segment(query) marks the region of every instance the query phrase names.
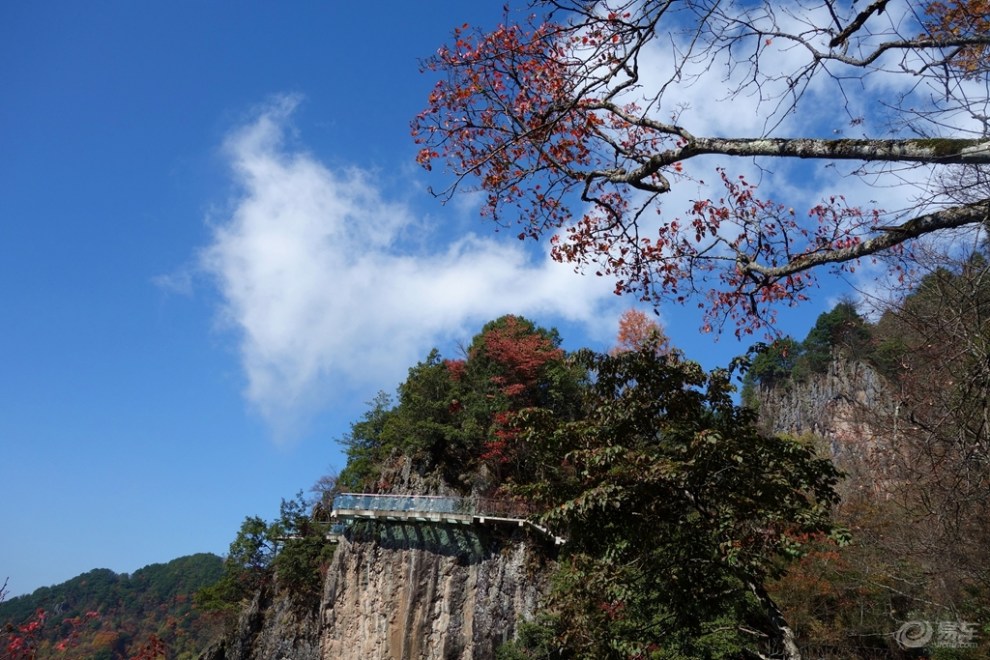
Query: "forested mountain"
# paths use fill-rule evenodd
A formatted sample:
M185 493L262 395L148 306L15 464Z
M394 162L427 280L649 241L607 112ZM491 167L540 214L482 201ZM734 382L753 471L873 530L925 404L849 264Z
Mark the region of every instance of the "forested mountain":
M169 658L192 658L219 632L221 623L216 615L205 613L193 606L193 595L202 588L215 582L221 575L223 560L216 555L203 553L176 559L164 564L152 564L129 574L118 574L106 569L95 569L55 586L41 588L29 595L20 596L0 603L0 657L70 657L104 660L138 657L152 659L164 655Z
M343 439L349 461L338 477L323 480L324 497L307 518L300 502L283 502L283 516L270 523L249 517L232 547L223 580L200 596L204 604L245 608L237 631L208 657L217 659L282 657L287 649L300 658L414 657L587 658L954 658L985 658L990 607L987 411L989 264L979 253L957 264L944 263L870 322L848 301L823 314L805 339L784 338L739 361L746 408L734 403L734 370L705 371L670 346L660 327L635 313L625 316L615 350L565 352L556 333L515 315L493 320L453 359L434 352L411 369L395 396L381 393ZM338 491L443 495L516 501L566 543L557 548L490 531L431 531L394 522L354 523L335 555L314 531ZM539 606L516 610L517 623L481 615L522 596L516 583L525 570L538 584ZM482 575L499 575L508 592L481 593ZM495 653L490 636L504 640Z
M624 316L613 351L564 351L558 333L512 314L487 323L458 356L447 358L434 351L412 368L394 396L382 392L342 439L349 460L339 475L321 480L315 505L301 495L283 502L278 519L246 518L225 559L201 554L142 569L127 577L102 569L0 605L10 657L142 658L193 657L222 626L228 634L203 655L212 660L426 657L577 658L908 658L924 652L935 658L984 658L990 614L990 456L987 421L990 417L990 262L979 252L957 264L942 263L871 322L847 301L824 313L803 340L784 337L726 368L706 372L670 344L661 327L636 311ZM327 537L333 496L344 491L450 497L511 503L563 545L515 527L479 529L439 522L356 521L344 530L338 547ZM735 400L735 383L742 381L744 407Z
M806 443L758 432L755 415L733 403L732 369L705 370L671 347L658 326L630 313L615 351L563 351L558 333L512 314L487 323L458 357L445 358L435 351L411 370L395 397L381 394L343 440L349 461L326 495L341 491L461 496L469 500L513 502L565 543L558 547L539 538L523 539L515 529L410 528L398 522L353 523L332 559L321 559L290 503L283 503L282 521L247 520L232 547L224 578L200 600L215 607L230 599L247 608L234 637L209 657L218 659L282 657L288 628L311 636L291 647L295 657L494 657L496 646L503 657L738 657L765 648L786 648L795 657L793 633L768 589L812 540L828 538L835 530L829 515L835 500L836 470ZM540 607L515 610L522 621L487 616L510 602L528 602L516 586L528 571L539 586ZM289 553L288 565L327 575L323 591L300 592L279 565ZM487 586L491 575L500 575L499 584Z
M843 548L827 542L803 556L776 588L801 641L810 649L828 649L838 657L890 657L891 639L917 653L924 649L941 658L986 657L990 634L990 322L990 265L982 251L956 262L945 258L904 295L890 303L876 321L865 320L848 301L823 314L804 341L784 337L763 351L747 375L746 400L760 410L761 422L768 432L798 434L826 449L844 474L834 520L850 530L852 542Z
M225 560L203 554L141 569L129 577L100 569L0 605L9 657L35 657L10 641L29 639L40 657L127 658L193 657L221 627L227 633L201 656L213 660L427 657L725 659L753 658L968 659L986 657L990 616L990 457L987 420L990 416L990 263L979 253L955 264L943 263L870 321L849 301L822 315L805 339L783 338L725 368L706 372L670 344L661 327L637 311L624 316L614 350L565 352L557 332L511 314L487 323L458 356L446 358L435 351L412 368L394 396L381 393L341 440L349 460L339 475L321 479L315 504L301 496L283 502L278 519L246 518ZM551 534L544 538L522 529L383 519L350 524L335 544L327 537L333 496L345 491L463 498L468 501L511 503ZM735 400L735 384L742 381L744 407Z

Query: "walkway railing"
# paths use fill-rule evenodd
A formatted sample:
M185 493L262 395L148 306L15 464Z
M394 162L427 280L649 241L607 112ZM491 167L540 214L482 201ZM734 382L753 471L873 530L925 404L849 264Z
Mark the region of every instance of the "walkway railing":
M334 498L333 510L364 510L441 513L479 515L491 517L526 518L535 514L536 509L520 501L480 498L466 498L450 496L341 493Z
M411 496L379 494L341 493L335 497L333 503L333 510L369 510L386 511L448 513L469 513L462 498L442 496L427 496L421 495Z
M403 520L417 522L441 522L467 524L504 523L515 523L520 526L528 526L552 538L559 544L565 541L531 520L536 511L530 506L518 501L446 496L374 494L360 493L341 493L334 498L331 516L334 521L361 519Z

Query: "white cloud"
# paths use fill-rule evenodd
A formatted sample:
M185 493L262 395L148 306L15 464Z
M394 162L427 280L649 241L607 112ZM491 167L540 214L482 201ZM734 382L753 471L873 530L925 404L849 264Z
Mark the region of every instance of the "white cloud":
M598 278L576 276L569 267L528 255L522 244L467 234L442 243L436 238L443 233L423 223L409 203L393 201L384 191L387 184L375 173L358 168L331 169L305 151L288 145L287 134L298 98L281 96L259 110L254 119L231 134L223 147L238 191L229 208L214 225L212 243L200 254L200 266L214 279L223 299L222 320L237 332L248 397L280 437L292 433L296 424L328 403L328 397L347 389L390 388L429 348L446 339L466 339L487 320L509 312L584 324L592 334L609 336L621 302L611 294L611 284Z

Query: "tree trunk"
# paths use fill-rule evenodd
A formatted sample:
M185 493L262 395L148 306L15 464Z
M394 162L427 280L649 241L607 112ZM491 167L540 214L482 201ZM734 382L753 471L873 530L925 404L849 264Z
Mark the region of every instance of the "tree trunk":
M801 655L797 645L794 632L789 626L778 606L767 592L763 585L752 582L747 582L749 587L756 597L766 613L773 627L775 639L779 644L783 657L789 660L801 660Z

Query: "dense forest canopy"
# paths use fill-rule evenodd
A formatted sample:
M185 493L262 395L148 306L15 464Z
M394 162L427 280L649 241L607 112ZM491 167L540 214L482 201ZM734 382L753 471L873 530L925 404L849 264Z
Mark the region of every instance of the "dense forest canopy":
M990 376L990 264L983 249L953 262L940 256L926 265L929 272L874 320L863 318L848 301L822 315L803 342L786 336L765 349L747 375L744 398L752 404L767 404L766 417L772 417L775 403L829 392L837 400L826 404L836 418L818 420L850 437L838 441L844 477L837 519L853 531L855 544L842 550L825 545L806 556L778 588L797 625L812 640L850 658L879 652L880 640L870 638L897 611L928 626L914 629L920 635L937 632L940 620L949 632L964 627L973 649L961 651L959 639L929 640L946 657L981 657L986 651L986 623L990 608ZM881 377L872 401L857 402L855 391L830 389L864 367Z
M200 589L215 582L221 575L223 560L216 555L203 553L179 558L166 563L149 565L130 574L118 574L106 569L95 569L58 585L40 588L31 594L0 602L0 657L18 659L25 658L70 657L94 660L116 660L140 657L147 648L168 648L168 658L194 658L221 629L218 619L193 606L193 595ZM145 660L157 660L158 655L149 655Z

